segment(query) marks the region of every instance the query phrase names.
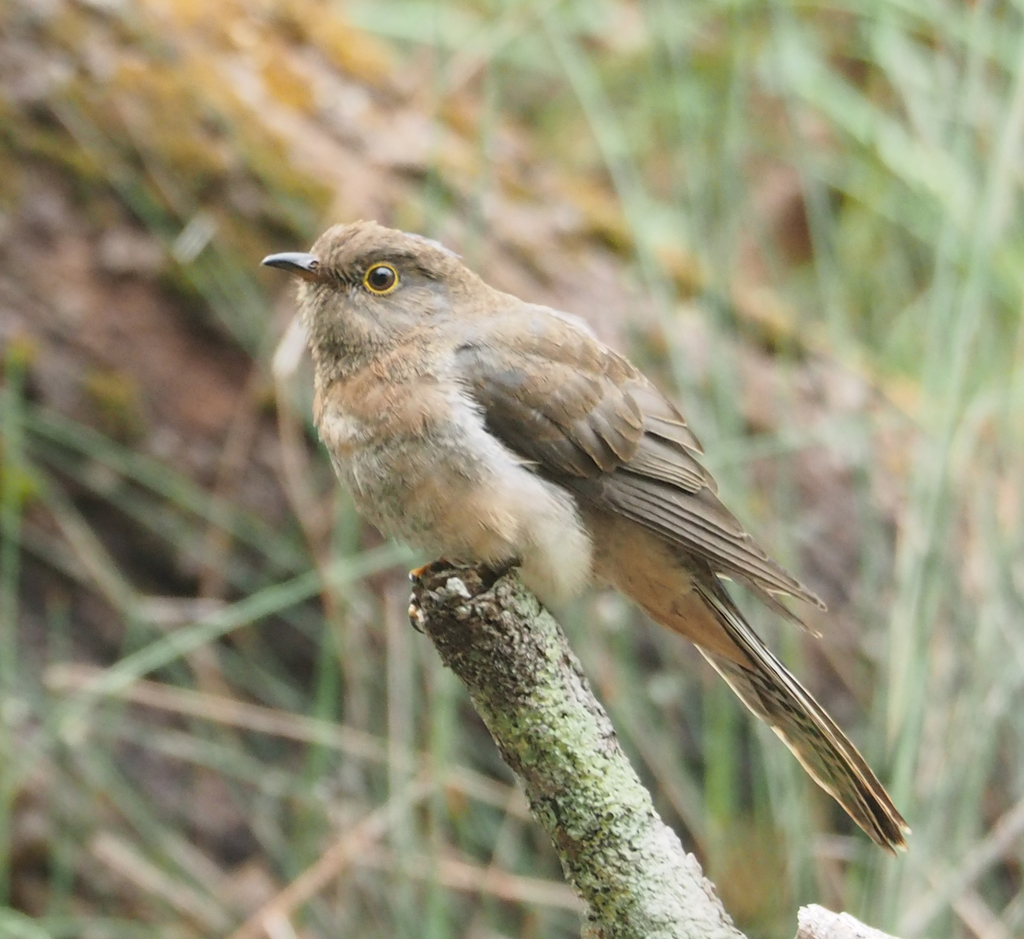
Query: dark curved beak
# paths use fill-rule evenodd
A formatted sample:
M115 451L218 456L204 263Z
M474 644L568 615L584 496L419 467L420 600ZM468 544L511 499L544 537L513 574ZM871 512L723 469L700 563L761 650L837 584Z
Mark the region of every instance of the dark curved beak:
M317 280L320 261L312 254L297 252L285 252L267 256L262 261L260 265L278 268L308 280Z

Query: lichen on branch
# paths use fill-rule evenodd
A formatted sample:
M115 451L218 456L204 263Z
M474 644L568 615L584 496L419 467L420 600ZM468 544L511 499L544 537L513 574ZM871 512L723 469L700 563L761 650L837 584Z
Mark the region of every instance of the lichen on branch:
M610 939L690 939L737 939L741 938L694 857L685 852L676 834L662 821L619 744L608 717L594 695L558 624L512 573L494 579L484 569L455 567L441 561L414 573L412 623L432 639L443 660L466 685L474 705L495 740L505 761L523 782L533 814L552 839L566 875L587 908L585 935Z

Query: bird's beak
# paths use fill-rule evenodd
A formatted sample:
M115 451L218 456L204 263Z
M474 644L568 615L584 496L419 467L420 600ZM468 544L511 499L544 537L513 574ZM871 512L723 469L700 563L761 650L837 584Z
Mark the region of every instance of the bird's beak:
M267 256L262 261L260 265L278 268L294 274L306 280L313 281L318 279L319 266L319 260L312 254L297 252L285 252Z

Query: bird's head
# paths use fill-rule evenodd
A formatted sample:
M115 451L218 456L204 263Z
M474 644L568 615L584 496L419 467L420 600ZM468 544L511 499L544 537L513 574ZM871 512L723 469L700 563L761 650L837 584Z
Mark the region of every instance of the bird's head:
M465 306L473 291L486 290L479 278L465 267L458 256L439 243L423 237L362 221L330 228L318 238L309 253L287 252L266 257L261 264L290 272L301 279L298 296L299 308L318 367L328 364L354 368L402 343L415 331L432 324L440 325Z

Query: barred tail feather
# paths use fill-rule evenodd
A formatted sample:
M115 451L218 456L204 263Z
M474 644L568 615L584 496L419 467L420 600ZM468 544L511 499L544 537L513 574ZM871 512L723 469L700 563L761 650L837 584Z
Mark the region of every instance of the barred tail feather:
M905 835L911 831L879 781L854 746L824 710L762 642L745 621L720 584L716 582L695 584L695 588L747 659L749 664L742 664L704 649L702 653L752 712L766 722L788 747L815 781L834 797L859 826L880 846L892 852L906 849Z

